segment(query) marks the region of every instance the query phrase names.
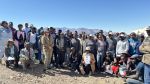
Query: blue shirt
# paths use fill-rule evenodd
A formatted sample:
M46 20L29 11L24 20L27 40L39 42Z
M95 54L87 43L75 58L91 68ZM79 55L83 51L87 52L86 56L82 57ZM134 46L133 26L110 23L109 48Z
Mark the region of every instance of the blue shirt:
M138 39L133 39L131 38L128 40L129 44L129 51L128 51L131 56L135 54L138 54L137 51L139 47L138 46L140 42L139 43Z

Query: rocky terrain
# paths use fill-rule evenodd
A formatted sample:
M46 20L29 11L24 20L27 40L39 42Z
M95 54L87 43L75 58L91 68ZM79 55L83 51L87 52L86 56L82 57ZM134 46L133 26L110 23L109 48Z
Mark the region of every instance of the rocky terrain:
M0 65L1 69L0 67L0 84L123 84L123 79L121 78L112 77L100 74L100 75L89 76L89 77L78 75L77 73L73 72L69 71L71 70L61 69L50 69L47 73L43 73L42 68L44 66L40 65L37 65L32 68L33 69L29 69L25 71L24 71L21 69L11 69L7 68L3 65Z

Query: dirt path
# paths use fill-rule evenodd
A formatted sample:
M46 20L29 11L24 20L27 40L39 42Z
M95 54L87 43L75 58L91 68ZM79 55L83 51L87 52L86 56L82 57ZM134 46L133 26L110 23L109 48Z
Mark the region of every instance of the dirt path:
M0 65L1 69L0 67L0 84L123 84L123 80L122 78L108 77L104 77L103 75L99 75L87 77L85 77L78 75L74 72L69 71L71 70L57 69L53 69L49 70L49 72L45 74L42 71L42 65L38 65L38 68L37 66L33 69L29 69L26 71L24 71L20 69L14 69L16 70L9 69L2 65Z

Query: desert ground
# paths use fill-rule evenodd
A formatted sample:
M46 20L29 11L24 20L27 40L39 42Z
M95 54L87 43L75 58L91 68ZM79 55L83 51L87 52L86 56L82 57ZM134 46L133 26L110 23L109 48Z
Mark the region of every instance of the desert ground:
M7 68L3 65L0 64L0 84L124 84L124 80L123 78L119 78L108 76L107 76L104 74L100 74L89 76L83 76L69 70L65 69L53 69L55 68L50 69L47 73L43 73L42 67L44 66L42 65L37 65L30 69L28 69L25 71L24 72L21 68L17 69L11 69Z

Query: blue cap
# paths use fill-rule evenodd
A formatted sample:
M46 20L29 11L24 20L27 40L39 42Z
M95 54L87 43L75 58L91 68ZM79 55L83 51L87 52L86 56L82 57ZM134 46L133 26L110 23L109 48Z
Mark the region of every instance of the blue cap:
M141 57L141 55L135 54L133 55L129 58L134 58Z

